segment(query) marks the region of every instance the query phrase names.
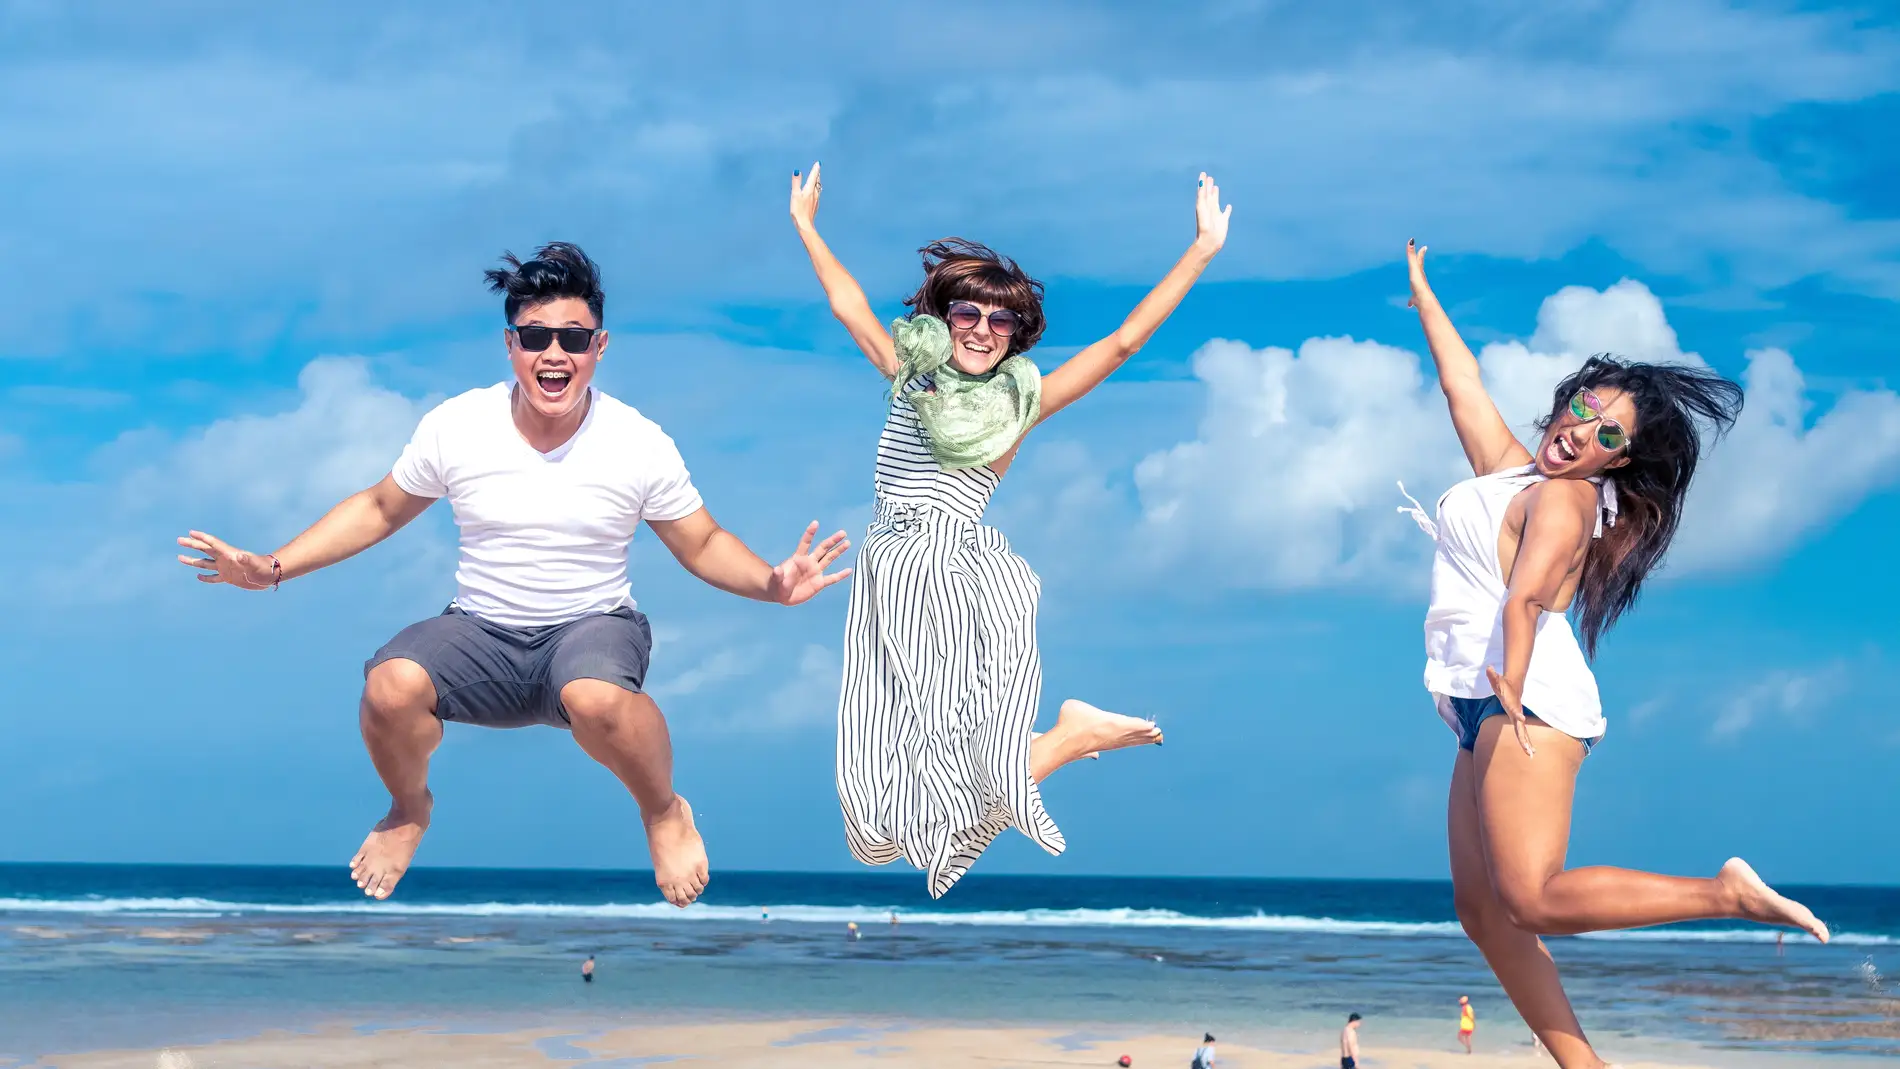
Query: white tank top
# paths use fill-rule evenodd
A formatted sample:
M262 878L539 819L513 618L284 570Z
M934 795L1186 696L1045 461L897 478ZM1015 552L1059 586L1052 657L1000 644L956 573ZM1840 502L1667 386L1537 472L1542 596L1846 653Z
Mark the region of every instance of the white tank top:
M1412 506L1404 509L1437 544L1433 565L1430 603L1424 627L1427 657L1423 683L1436 699L1441 717L1458 730L1448 697L1481 698L1494 694L1484 669L1504 670L1504 640L1501 614L1508 590L1498 558L1499 537L1507 509L1518 492L1545 479L1532 465L1462 481L1439 498L1435 523L1408 493ZM1597 684L1565 614L1545 611L1539 621L1522 696L1523 708L1552 726L1578 739L1596 739L1606 730ZM1618 506L1612 480L1598 480L1599 508L1594 537L1600 537L1606 523L1614 525Z

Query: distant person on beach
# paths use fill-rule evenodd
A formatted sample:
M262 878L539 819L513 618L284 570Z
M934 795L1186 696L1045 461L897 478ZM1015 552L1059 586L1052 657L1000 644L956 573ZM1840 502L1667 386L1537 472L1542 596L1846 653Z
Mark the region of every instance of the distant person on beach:
M1601 866L1564 868L1577 773L1606 728L1589 661L1603 633L1633 605L1648 574L1669 548L1704 441L1732 426L1743 404L1742 388L1706 369L1592 357L1557 386L1534 454L1520 443L1486 391L1478 364L1425 280L1424 247L1407 242L1411 303L1418 311L1458 438L1475 474L1440 497L1435 518L1415 502L1409 512L1437 544L1426 624L1426 686L1458 741L1447 816L1457 916L1522 1016L1564 1069L1596 1069L1603 1064L1583 1033L1540 936L1642 927L1698 919L1743 919L1804 929L1825 942L1828 930L1808 909L1772 891L1741 859L1730 859L1713 878L1693 880ZM1566 616L1575 614L1584 638L1581 648Z
M589 955L581 965L581 976L584 983L589 983L593 982L595 969L595 959L593 955Z
M1459 1000L1460 1012L1458 1030L1458 1038L1468 1055L1473 1053L1473 1038L1475 1030L1475 1011L1469 1000L1468 996L1461 996Z
M258 592L345 560L391 536L442 497L450 499L461 535L456 597L442 614L404 628L369 660L360 707L360 731L392 803L350 862L352 878L371 898L386 899L405 873L429 824L432 806L427 770L447 721L499 728L544 724L570 731L581 749L616 775L638 802L658 886L667 901L682 907L697 899L708 878L707 856L687 801L672 789L672 749L664 716L644 689L652 640L648 620L635 608L627 573L628 545L643 520L685 569L715 588L762 601L797 606L849 573L825 571L848 547L842 531L813 547L817 524L808 525L794 554L774 569L709 514L673 441L650 419L591 385L609 341L598 268L577 246L555 242L524 263L509 255L486 279L502 297L511 380L450 398L425 415L388 476L347 499L275 553L248 553L198 530L177 541L202 556L178 556L205 581Z
M1216 1056L1215 1037L1210 1033L1204 1033L1202 1044L1196 1051L1190 1064L1190 1069L1216 1069Z
M1340 1036L1340 1069L1357 1069L1357 1060L1359 1052L1358 1034L1362 1018L1359 1013L1353 1012L1349 1016Z
M1067 763L1107 750L1162 742L1156 724L1069 699L1046 734L1033 731L1042 689L1036 626L1040 580L999 531L981 523L988 502L1031 429L1091 391L1147 343L1225 243L1229 216L1210 177L1201 175L1195 202L1196 233L1188 251L1113 333L1044 374L1027 356L1044 331L1043 287L1013 262L978 243L951 237L922 248L924 279L889 330L815 228L821 185L816 163L808 177L791 176L790 213L834 314L889 385L889 404L874 463L875 512L859 556L846 627L839 712L837 784L849 849L864 864L883 865L901 858L928 873L929 894L943 896L1005 828L1015 827L1052 855L1063 851L1066 840L1044 809L1038 783Z

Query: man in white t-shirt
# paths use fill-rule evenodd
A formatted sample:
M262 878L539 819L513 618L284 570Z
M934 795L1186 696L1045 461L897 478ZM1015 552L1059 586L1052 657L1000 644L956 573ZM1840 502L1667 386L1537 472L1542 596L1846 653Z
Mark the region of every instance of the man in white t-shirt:
M428 765L447 720L500 728L544 724L570 729L581 748L620 778L640 805L658 885L667 900L683 908L700 894L708 878L706 853L686 800L672 790L670 741L663 716L643 688L651 646L651 631L631 596L626 555L638 525L645 522L688 571L717 588L762 601L798 605L850 573L825 571L849 547L841 531L813 547L816 521L807 528L795 554L774 569L710 517L672 440L639 412L591 387L592 374L608 343L598 269L577 247L556 242L487 274L491 288L503 295L513 380L453 397L425 415L388 477L346 500L274 554L249 554L197 530L178 540L203 581L259 591L348 558L393 534L440 498L449 498L460 533L456 597L443 614L406 627L368 662L359 720L369 754L393 801L351 862L352 876L369 897L386 898L405 874L430 820Z

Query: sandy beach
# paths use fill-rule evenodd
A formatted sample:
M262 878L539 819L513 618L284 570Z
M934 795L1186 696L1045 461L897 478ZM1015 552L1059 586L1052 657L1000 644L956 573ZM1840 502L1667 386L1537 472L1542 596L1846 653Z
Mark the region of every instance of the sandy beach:
M1119 1034L1101 1029L956 1026L799 1018L795 1020L608 1027L596 1031L520 1030L486 1034L425 1028L364 1032L345 1023L308 1032L276 1032L209 1045L160 1051L114 1051L44 1057L38 1064L53 1069L335 1069L363 1066L437 1067L463 1069L567 1065L622 1069L681 1061L724 1066L817 1069L841 1066L970 1067L1023 1066L1114 1066L1126 1054L1135 1069L1185 1066L1196 1044L1194 1035ZM1525 1047L1485 1052L1482 1033L1478 1052L1389 1048L1362 1039L1361 1066L1415 1069L1486 1069L1553 1064ZM1318 1038L1307 1050L1275 1050L1222 1041L1219 1064L1236 1069L1329 1069L1339 1063L1334 1048ZM1713 1069L1713 1065L1629 1061L1624 1069Z
M1365 1015L1362 1064L1379 1069L1538 1064L1527 1029L1449 913L1447 885L1403 882L982 878L959 887L957 897L915 909L912 882L877 873L725 874L708 901L684 912L653 902L649 874L558 870L418 870L400 902L365 905L340 893L331 870L47 867L0 867L0 1069L127 1066L199 1067L579 1065L629 1066L688 1061L727 1065L1112 1065L1126 1053L1136 1066L1185 1066L1203 1030L1220 1036L1221 1067L1333 1067L1339 1028L1350 1011ZM1835 944L1759 941L1752 932L1714 928L1564 942L1557 950L1591 1038L1619 1064L1765 1069L1891 1065L1900 1048L1900 995L1888 977L1895 897L1884 889L1816 891L1838 926ZM1477 1057L1464 1056L1454 1038L1460 994L1478 1008ZM588 957L599 965L591 984L579 978Z

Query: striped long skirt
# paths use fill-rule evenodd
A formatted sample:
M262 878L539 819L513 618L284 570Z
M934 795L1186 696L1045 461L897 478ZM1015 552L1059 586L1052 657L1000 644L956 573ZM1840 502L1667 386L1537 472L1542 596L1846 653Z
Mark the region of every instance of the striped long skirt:
M1052 855L1065 849L1064 837L1046 812L1029 767L1030 741L1040 696L1041 668L1035 635L1040 580L995 529L938 510L880 501L856 563L847 625L839 716L837 784L849 848L859 861L878 866L901 858L927 873L931 896L941 897L1005 828L1015 826Z

